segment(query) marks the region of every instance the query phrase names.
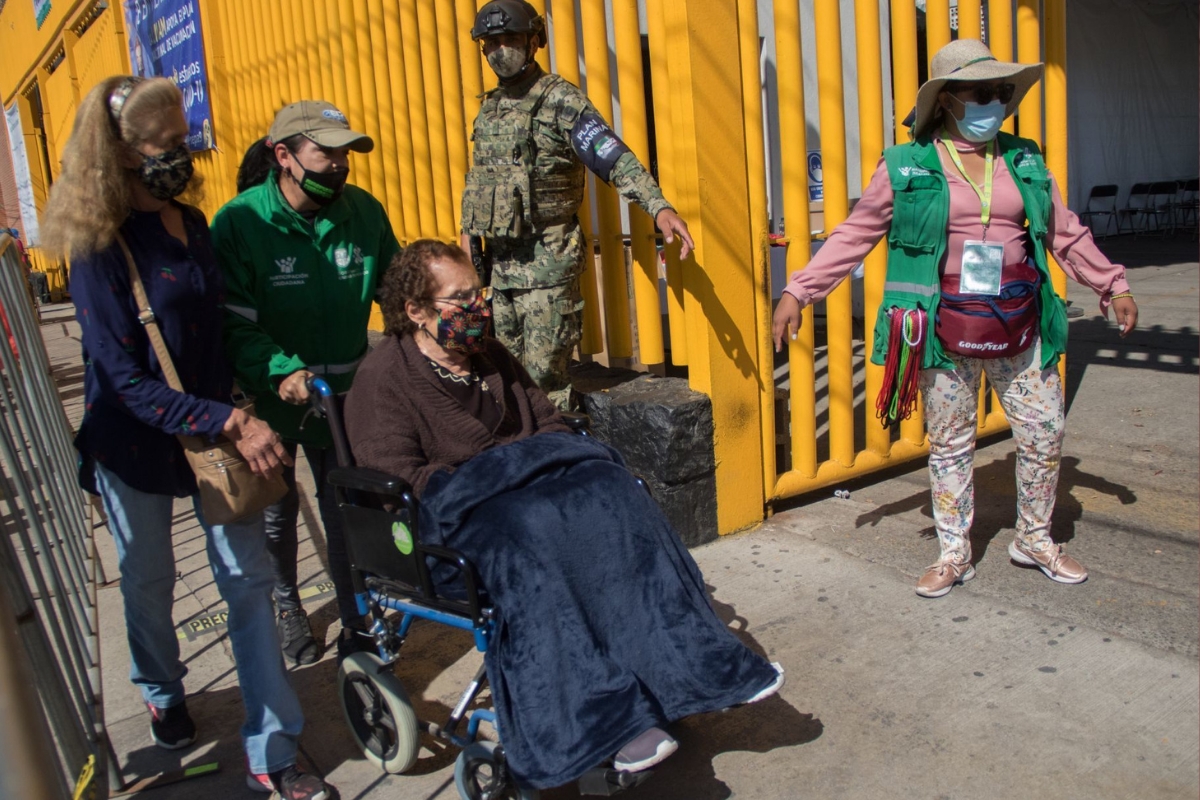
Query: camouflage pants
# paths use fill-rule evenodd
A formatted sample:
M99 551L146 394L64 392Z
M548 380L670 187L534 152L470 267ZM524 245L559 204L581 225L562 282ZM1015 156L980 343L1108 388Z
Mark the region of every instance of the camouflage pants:
M493 324L496 336L524 366L535 381L560 409L567 410L570 396L569 359L581 336L583 303L578 278L559 286L524 289L494 289L492 297Z

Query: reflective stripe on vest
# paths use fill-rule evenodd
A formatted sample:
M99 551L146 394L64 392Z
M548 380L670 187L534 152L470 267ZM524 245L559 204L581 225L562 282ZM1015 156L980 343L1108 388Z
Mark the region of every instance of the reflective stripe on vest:
M224 307L226 310L251 322L258 322L258 313L256 309L248 307L226 304Z

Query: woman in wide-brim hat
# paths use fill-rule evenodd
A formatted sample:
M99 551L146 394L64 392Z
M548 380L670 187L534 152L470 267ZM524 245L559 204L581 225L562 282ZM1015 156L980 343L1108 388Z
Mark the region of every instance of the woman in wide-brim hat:
M954 102L943 97L957 97L947 90L947 86L978 83L1011 85L1011 93L1003 104L1004 108L1002 120L1015 113L1026 94L1043 76L1043 64L1024 64L997 61L984 43L974 39L960 39L945 46L935 54L931 67L932 77L919 88L910 126L910 136L915 139L934 130L943 122L944 109ZM962 117L960 113L954 115L956 120Z
M910 415L920 388L930 447L932 509L941 548L939 560L923 572L916 589L921 596L938 597L975 576L969 535L973 517L973 459L981 372L997 392L1016 439L1018 522L1008 554L1016 564L1039 569L1057 583L1076 584L1087 579L1087 570L1050 538L1064 427L1063 393L1057 366L1067 342L1064 305L1051 288L1046 253L1048 248L1068 276L1097 292L1105 317L1112 308L1122 337L1137 326L1137 309L1121 266L1112 264L1097 248L1089 231L1066 206L1035 142L999 131L1043 73L1041 65L998 61L981 41L960 38L934 55L930 78L920 89L911 120L911 142L886 149L862 198L807 266L792 275L774 315L773 336L777 350L796 337L803 308L825 298L885 236L889 258L884 293L871 342L871 361L886 368L876 411L886 427Z

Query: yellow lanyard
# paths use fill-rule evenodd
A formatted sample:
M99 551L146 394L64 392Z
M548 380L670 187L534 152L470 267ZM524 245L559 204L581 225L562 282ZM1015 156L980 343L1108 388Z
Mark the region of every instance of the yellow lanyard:
M982 190L968 175L953 143L948 136L943 135L942 140L946 147L953 162L960 173L973 189L981 201L981 223L984 229L984 237L986 241L986 231L990 221L992 196L993 192L993 170L995 139L990 140L987 144L985 160L985 177L984 186Z

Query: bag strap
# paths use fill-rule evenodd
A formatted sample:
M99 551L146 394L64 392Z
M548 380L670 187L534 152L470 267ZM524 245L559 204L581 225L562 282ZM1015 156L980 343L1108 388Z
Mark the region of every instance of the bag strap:
M131 252L121 233L117 231L116 240L124 255L128 269L132 291L138 311L138 319L145 329L164 374L168 386L176 391L183 393L183 388L157 322L156 317L150 306L145 289Z

